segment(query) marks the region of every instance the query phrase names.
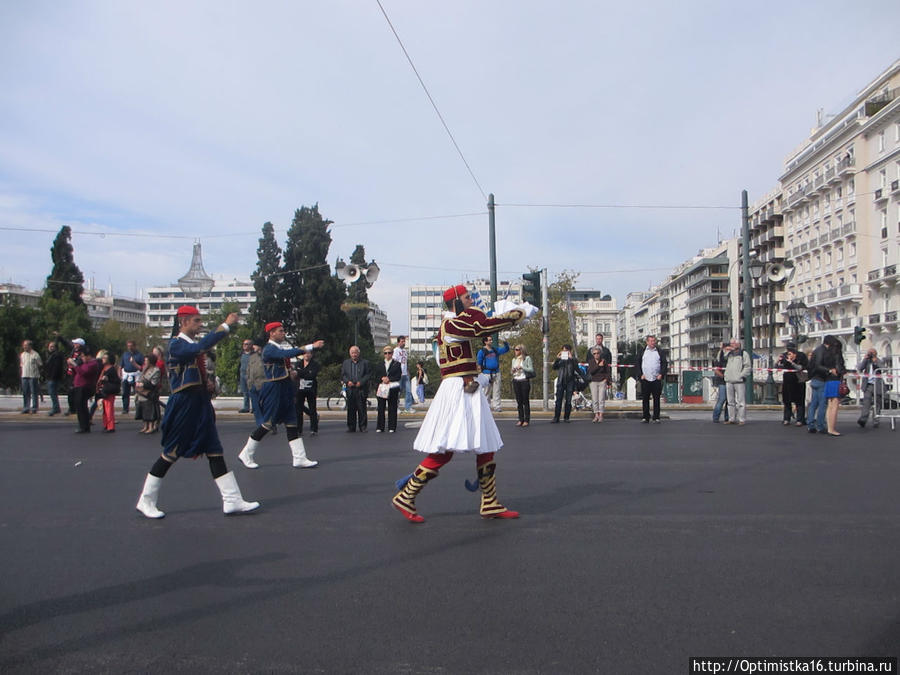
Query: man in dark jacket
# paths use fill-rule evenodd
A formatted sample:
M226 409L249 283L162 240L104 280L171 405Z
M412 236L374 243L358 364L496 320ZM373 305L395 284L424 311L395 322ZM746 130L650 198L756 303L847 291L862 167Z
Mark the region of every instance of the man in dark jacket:
M776 368L784 369L782 389L783 409L783 425L790 425L793 404L796 411L796 426L802 426L806 423L805 405L808 358L803 352L799 351L795 343L789 342L784 353L776 364Z
M558 423L561 411L563 412L565 422L568 422L571 412L571 401L575 385L575 370L578 366L573 352L570 345L565 344L552 365L553 369L558 371L555 395L555 409L552 423Z
M61 413L58 396L60 385L66 374L66 360L64 355L58 347L56 340L48 342L47 348L48 354L44 366L44 376L47 383L48 394L51 401L51 409L47 414L50 416Z
M361 352L358 346L354 345L349 350L350 357L343 362L341 372L341 381L346 387L347 411L347 418L348 432L356 432L357 428L364 434L367 430L367 418L366 401L368 393L369 381L371 377L371 369L368 361L360 356Z
M653 423L660 423L660 400L664 378L668 371L667 353L663 350L657 348L657 341L655 336L649 334L646 338L646 347L638 353L636 367L636 375L641 384L642 412L642 423L650 423L650 409L649 402L651 395L653 398Z

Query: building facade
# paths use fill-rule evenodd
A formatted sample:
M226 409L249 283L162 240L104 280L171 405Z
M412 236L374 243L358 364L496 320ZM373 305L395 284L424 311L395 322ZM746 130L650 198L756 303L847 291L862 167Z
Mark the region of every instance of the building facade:
M614 363L618 363L617 336L617 330L618 312L616 300L609 295L597 290L575 290L568 293L567 300L573 311L575 322L575 340L578 347L578 358L587 359L586 349L595 344L595 335L601 332L604 336L604 345L610 350Z
M119 323L127 330L134 330L145 325L147 306L145 302L141 300L113 295L110 289L106 291L99 289L86 289L82 295L82 299L87 307L90 320L93 328L98 329L108 321L113 320Z
M875 346L888 361L894 361L899 348L897 315L900 305L896 262L900 257L900 73L899 60L859 92L851 103L826 123L818 126L801 146L788 156L780 182L780 201L784 227L785 255L794 265L794 275L787 284L784 301L806 304L807 310L798 331L810 337L813 346L827 334L834 334L855 357L854 328L865 327L868 340L861 347ZM781 342L789 338L794 330L783 320L776 325ZM754 322L763 323L766 319L754 316Z

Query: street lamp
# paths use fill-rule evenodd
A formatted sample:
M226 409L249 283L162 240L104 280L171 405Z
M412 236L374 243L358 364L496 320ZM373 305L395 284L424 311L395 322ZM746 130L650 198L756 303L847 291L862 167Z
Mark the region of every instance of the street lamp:
M793 328L792 334L795 342L798 346L807 340L800 333L800 325L806 316L808 308L802 300L792 300L786 308L789 320Z

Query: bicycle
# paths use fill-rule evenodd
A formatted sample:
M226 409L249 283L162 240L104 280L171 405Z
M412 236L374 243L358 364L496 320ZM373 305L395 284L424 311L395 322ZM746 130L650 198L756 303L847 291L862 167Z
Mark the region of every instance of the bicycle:
M326 406L328 410L338 410L342 411L346 410L347 405L346 390L346 385L344 385L338 393L331 396L326 399ZM366 399L366 409L371 408L372 404L368 397Z

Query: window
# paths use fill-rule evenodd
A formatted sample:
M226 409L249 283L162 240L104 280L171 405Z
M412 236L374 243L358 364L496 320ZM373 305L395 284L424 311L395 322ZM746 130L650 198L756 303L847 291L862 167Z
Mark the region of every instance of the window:
M882 153L885 149L885 132L881 131L878 135L877 141L878 151Z

